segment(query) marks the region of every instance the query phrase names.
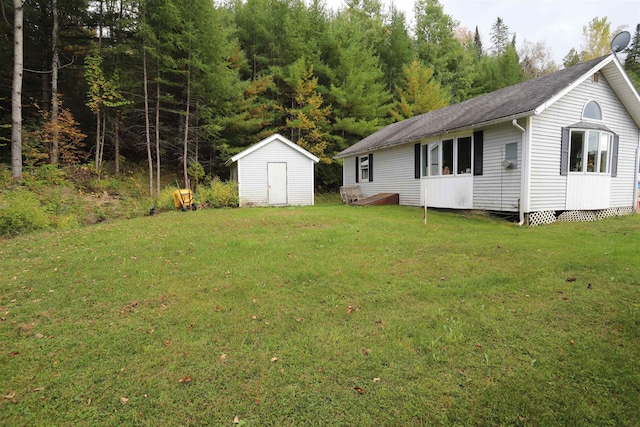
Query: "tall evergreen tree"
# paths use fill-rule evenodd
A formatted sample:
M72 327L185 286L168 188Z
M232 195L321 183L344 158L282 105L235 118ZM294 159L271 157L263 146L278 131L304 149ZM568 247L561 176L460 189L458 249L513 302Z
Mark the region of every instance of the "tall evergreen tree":
M625 70L638 91L640 91L640 24L637 24L632 40L628 47L625 50L626 55L624 66Z
M399 121L447 106L449 104L451 97L440 85L433 77L433 70L414 60L412 64L404 67L403 77L401 83L396 90L397 98L391 109L391 114L395 122Z
M494 56L498 56L502 55L505 51L509 43L509 28L504 22L502 18L498 17L492 26L490 36L492 44L492 52Z
M478 59L480 59L484 53L483 48L482 40L479 31L478 26L476 26L473 41L475 49L476 50Z
M337 62L334 66L334 75L329 92L334 114L334 124L333 128L339 141L338 149L345 148L377 130L385 123L385 115L390 96L386 89L383 72L380 66L378 57L374 55L374 50L366 36L366 27L358 17L348 10L338 16L332 29L338 48Z

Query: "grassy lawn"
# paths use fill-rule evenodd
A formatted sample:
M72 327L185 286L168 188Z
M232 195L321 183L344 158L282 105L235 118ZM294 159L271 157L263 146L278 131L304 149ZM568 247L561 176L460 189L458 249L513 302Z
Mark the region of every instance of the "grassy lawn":
M214 210L174 213L103 224L72 231L30 235L1 241L0 256L0 426L218 425L301 425L640 425L640 216L527 228L481 215L429 211L429 224L423 225L421 209L395 206L359 208L330 203L304 208Z

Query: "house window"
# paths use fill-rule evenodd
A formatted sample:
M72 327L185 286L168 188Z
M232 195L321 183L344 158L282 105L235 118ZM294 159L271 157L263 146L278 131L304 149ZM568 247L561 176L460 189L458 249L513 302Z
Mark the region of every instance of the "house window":
M431 148L430 153L431 164L430 175L433 176L437 176L440 174L439 171L439 146L436 144Z
M422 166L423 164L422 171L422 176L428 176L429 166L428 159L429 161L429 146L427 145L423 145L422 148Z
M469 136L455 139L450 139L429 145L425 145L423 149L423 156L422 160L424 165L423 176L427 176L427 171L429 176L454 176L472 173L472 166L474 161L473 154L473 138Z
M454 140L446 140L442 142L442 175L448 175L453 174L454 168L453 169L454 159Z
M505 145L505 155L506 167L511 169L516 168L517 164L517 149L518 143L509 143Z
M472 139L473 138L469 137L458 138L458 146L457 167L456 169L458 174L466 174L471 173L472 156L471 151Z
M569 172L575 172L598 173L608 173L610 165L610 158L612 135L608 132L596 130L572 130L570 138L569 159Z
M362 156L364 157L360 157L360 180L363 181L368 181L369 179L369 157L367 156Z
M598 103L594 101L589 101L585 106L583 112L583 118L602 121L602 112L600 107Z

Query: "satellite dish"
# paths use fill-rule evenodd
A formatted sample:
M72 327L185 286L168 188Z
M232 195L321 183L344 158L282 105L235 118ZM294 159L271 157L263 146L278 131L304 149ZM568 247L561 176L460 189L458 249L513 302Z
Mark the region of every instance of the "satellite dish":
M614 37L611 43L611 50L614 54L620 52L626 48L630 42L631 38L631 34L627 31L622 31Z

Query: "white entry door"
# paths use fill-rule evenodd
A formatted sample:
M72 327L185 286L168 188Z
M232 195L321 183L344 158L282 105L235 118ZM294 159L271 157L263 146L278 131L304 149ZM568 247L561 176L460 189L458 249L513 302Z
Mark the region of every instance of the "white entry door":
M287 205L287 163L268 163L268 189L269 205Z

